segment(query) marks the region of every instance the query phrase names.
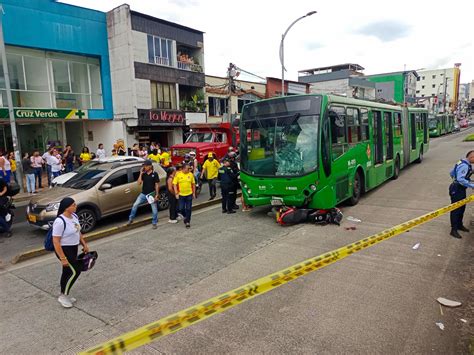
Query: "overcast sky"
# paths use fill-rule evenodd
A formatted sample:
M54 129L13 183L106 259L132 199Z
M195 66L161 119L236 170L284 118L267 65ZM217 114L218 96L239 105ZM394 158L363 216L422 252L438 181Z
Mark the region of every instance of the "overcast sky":
M407 0L389 1L376 1L360 0L356 1L272 0L241 0L237 1L219 0L127 0L133 10L204 31L205 65L206 74L225 76L229 61L245 70L264 77L268 76L281 77L281 68L278 55L281 35L294 20L310 11L317 10L317 14L303 19L292 28L285 39L285 62L287 69L286 78L297 80L299 70L344 63L357 63L365 68L364 74L371 74L403 70L405 64L407 69L432 69L453 67L454 63L461 63L461 82L469 82L474 79L474 29L472 0L445 2ZM61 0L63 2L104 11L108 11L125 2L118 0ZM260 80L247 75L246 79Z

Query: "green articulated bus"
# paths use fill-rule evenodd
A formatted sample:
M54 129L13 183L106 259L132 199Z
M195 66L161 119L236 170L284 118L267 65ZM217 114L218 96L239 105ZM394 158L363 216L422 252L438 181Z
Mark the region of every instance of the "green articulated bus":
M251 206L289 206L329 210L347 199L351 205L357 204L361 195L388 180L398 178L401 169L414 161L421 162L429 147L428 118L427 110L420 108L407 108L333 95L316 95L308 94L268 99L245 105L240 120L241 183L245 203Z
M454 132L455 119L454 115L450 114L439 114L437 115L430 115L428 118L429 133L430 137L438 137L450 133Z

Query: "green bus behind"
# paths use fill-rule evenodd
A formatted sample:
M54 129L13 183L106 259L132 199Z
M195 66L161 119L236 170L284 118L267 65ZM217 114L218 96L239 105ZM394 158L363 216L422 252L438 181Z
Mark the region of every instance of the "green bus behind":
M240 122L240 139L242 192L246 203L251 206L274 205L283 205L319 209L329 209L346 200L355 205L363 193L378 186L388 179L397 178L402 168L415 161L421 162L429 147L427 111L421 108L408 108L331 95L297 95L265 100L249 104L244 107Z

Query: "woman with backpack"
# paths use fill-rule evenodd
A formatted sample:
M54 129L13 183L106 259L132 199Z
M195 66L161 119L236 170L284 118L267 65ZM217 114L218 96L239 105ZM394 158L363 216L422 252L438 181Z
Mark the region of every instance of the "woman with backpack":
M61 293L57 300L64 308L71 308L76 299L69 296L70 289L80 275L82 268L80 263L77 259L78 253L78 247L81 243L85 254L89 252L89 248L83 237L77 215L75 214L77 207L75 202L71 197L66 197L60 201L57 217L53 224L52 230L53 242L55 253L62 265L62 273L60 281Z

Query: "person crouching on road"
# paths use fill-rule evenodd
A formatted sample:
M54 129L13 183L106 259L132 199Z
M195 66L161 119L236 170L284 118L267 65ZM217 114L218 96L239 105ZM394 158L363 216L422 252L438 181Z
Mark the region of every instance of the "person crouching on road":
M184 214L184 221L186 228L190 228L190 224L192 209L192 201L193 197L196 198L195 189L195 182L194 175L190 171L190 167L188 164L184 164L181 172L176 174L173 180L173 186L176 193L176 197L179 201L179 211Z
M235 192L235 187L236 175L233 169L231 168L229 159L225 158L223 161L223 166L220 167L218 171L218 177L220 181L221 190L222 198L222 213L233 214L231 213L236 213L234 209L235 200L233 196Z
M208 153L208 159L204 163L202 167L201 180L206 172L206 177L208 181L209 186L210 198L209 200L213 200L216 196L216 183L218 175L218 170L221 166L219 162L214 157L213 153Z
M152 212L152 228L157 230L158 217L158 213L157 202L159 198L159 185L160 181L158 173L153 170L153 165L150 160L146 160L144 163L137 181L138 185L142 185L142 192L138 196L132 208L127 226L132 224L139 206L148 201L151 206ZM151 204L149 200L147 200L151 197L155 199Z
M167 176L166 184L167 190L167 194L169 202L169 220L168 222L173 224L178 222L177 217L177 205L176 192L173 185L173 180L176 174L176 170L173 166L168 169Z
M78 245L82 245L84 253L88 253L89 249L88 245L85 241L81 232L81 227L77 215L75 214L77 207L75 202L71 197L67 197L61 200L58 211L57 217L53 223L53 243L56 255L62 265L62 273L60 281L61 293L57 300L64 308L71 308L76 299L69 296L71 288L78 278L81 272L81 267L80 263L77 259L78 253Z
M473 172L472 165L474 162L474 150L470 150L466 155L466 158L457 162L452 170L451 169L450 176L452 177L453 181L449 187L449 192L452 204L466 198L466 192L467 188L474 188L474 183L470 179ZM466 205L462 206L450 212L451 231L450 235L455 238L461 239L462 237L458 231L470 232L463 224L463 218L466 207Z

